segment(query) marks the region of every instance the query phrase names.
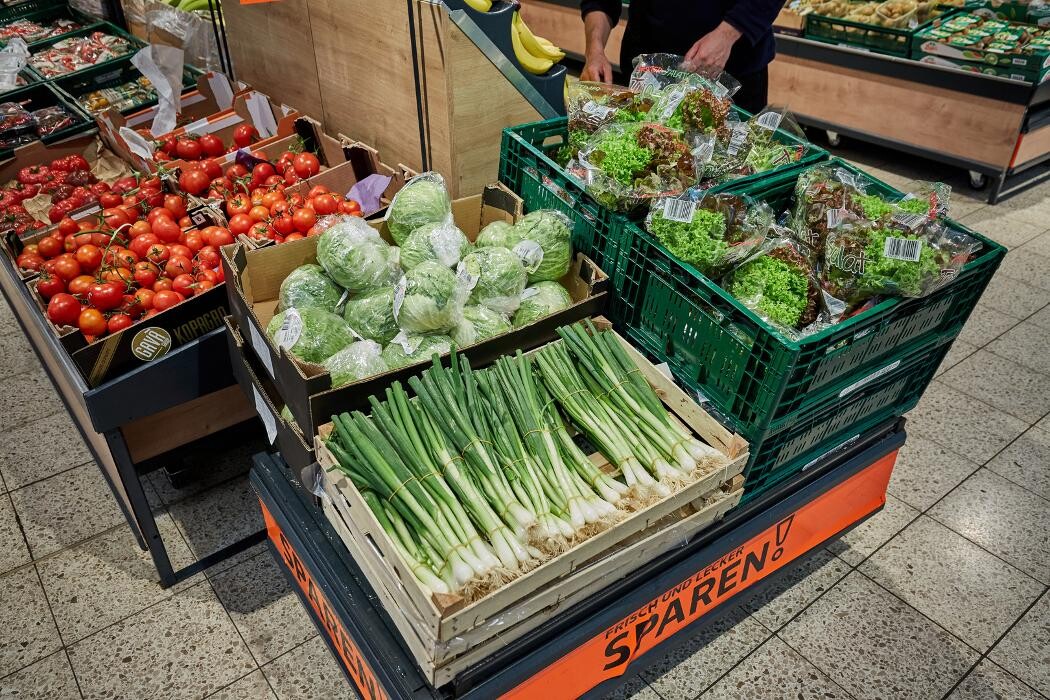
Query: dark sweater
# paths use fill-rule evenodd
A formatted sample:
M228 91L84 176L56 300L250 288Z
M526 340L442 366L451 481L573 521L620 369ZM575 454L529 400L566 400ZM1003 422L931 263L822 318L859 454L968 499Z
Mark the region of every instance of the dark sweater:
M773 58L775 50L772 24L785 0L630 0L628 21L621 49L620 70L625 76L629 76L633 59L642 53L669 53L685 55L696 41L726 20L743 35L734 44L725 70L735 76L748 76L765 68ZM610 17L614 26L620 18L622 6L621 0L582 0L581 7L583 16L593 11L602 11Z

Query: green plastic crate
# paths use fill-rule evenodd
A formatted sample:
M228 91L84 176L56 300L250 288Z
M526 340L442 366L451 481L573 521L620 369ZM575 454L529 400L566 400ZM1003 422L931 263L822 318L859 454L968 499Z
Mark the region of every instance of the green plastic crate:
M65 4L51 2L39 7L34 3L24 3L28 5L32 4L34 9L26 10L24 14L6 19L0 19L0 26L17 20L26 19L44 24L62 18L71 19L80 23L81 27L72 31L80 31L80 29L97 27L102 24L101 20L91 17L72 8ZM42 43L64 38L73 32L66 33L27 43L31 49ZM7 42L0 41L0 47Z
M83 95L96 90L114 87L140 78L142 74L131 62L131 55L120 59L53 79L52 84L75 102ZM183 71L182 86L184 90L195 89L200 72L186 65ZM145 101L122 110L125 115L156 105L157 99Z
M59 130L41 139L46 144L55 143L74 135L90 130L95 126L94 121L89 118L69 97L64 95L47 83L37 83L4 94L0 101L5 102L17 102L30 111L60 104L70 111L74 118L74 124ZM15 149L0 149L0 159L10 158Z
M954 8L915 27L907 28L886 27L815 14L807 15L803 37L827 43L841 44L898 57L909 58L916 44L916 34L958 11Z
M16 87L6 91L0 91L0 102L5 101L6 95L7 95L13 92L35 84L41 82L41 81L38 75L27 67L18 74L25 80L26 85L16 86Z
M113 66L147 45L144 42L116 26L107 22L100 23L33 44L31 53L35 55L42 52L57 43L71 38L84 36L96 32L102 32L109 35L118 36L128 41L130 45L130 49L128 53L94 65L86 67L80 70L51 77L44 76L34 69L41 79L49 82L105 66Z
M0 7L0 24L8 23L14 20L22 18L32 13L47 10L56 7L67 7L66 3L57 2L54 0L25 0L22 2L8 3Z
M821 405L829 393L937 338L949 340L957 336L1005 254L1005 248L954 222L949 224L981 241L983 247L951 283L921 299L889 299L841 323L800 340L789 339L687 263L680 262L639 226L627 221L618 245L622 259L613 281L619 298L610 312L631 338L658 360L668 362L687 386L701 393L731 421L732 427L749 440L785 425L792 415ZM782 211L794 193L794 178L779 177L750 192ZM879 182L876 188L883 194L901 194ZM831 164L858 172L840 160Z

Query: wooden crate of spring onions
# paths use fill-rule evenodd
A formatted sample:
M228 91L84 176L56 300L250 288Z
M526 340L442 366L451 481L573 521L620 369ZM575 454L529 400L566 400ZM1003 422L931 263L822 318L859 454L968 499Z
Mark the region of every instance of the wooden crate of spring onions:
M674 513L685 507L714 516L712 495L741 472L747 459L747 442L724 428L600 319L559 328L559 339L530 352L502 357L485 369L474 369L459 355L447 368L437 363L403 385L395 382L382 397L370 397L371 413L343 413L321 427L315 442L328 497L341 518L348 545L373 585L396 603L395 620L424 667L435 668L466 650L465 634L475 643L506 632L508 625L529 614L522 601L539 596L556 584L558 601L606 576L627 573L630 559L620 555L614 569L601 565L610 549L622 553L629 538L655 556L651 528L675 526ZM665 550L681 542L673 539L659 541Z

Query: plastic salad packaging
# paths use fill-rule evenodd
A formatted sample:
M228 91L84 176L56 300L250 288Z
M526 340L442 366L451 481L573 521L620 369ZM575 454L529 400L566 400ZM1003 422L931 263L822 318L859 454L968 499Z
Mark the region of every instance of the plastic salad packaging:
M464 233L449 219L439 222L427 223L415 229L405 240L401 246L400 260L402 268L406 270L411 269L423 261L431 260L447 267L455 267L462 258L472 250L472 245Z
M344 318L354 335L364 339L374 340L383 344L387 343L398 333L399 329L393 315L393 306L395 290L394 285L389 285L348 299L345 303L343 311Z
M740 83L723 70L709 66L692 65L681 55L663 53L641 54L634 60L628 87L639 93L650 94L683 83L707 87L718 99L730 99L740 88Z
M324 272L321 266L314 264L307 264L294 269L281 283L279 293L279 309L315 307L334 313L345 292Z
M279 348L283 349L300 360L311 363L320 364L340 350L349 345L355 340L343 318L330 312L314 307L306 307L301 309L289 308L275 315L266 327L267 334Z
M773 211L767 204L757 202L748 196L724 193L710 194L700 190L691 190L680 196L654 200L645 223L646 229L673 255L709 277L718 277L726 270L742 263L759 250L773 221Z
M570 306L573 302L567 290L559 282L549 281L540 281L522 291L520 304L512 319L514 327L520 327L534 322L540 319Z
M781 166L799 161L806 153L806 139L801 129L791 116L782 111L766 110L746 121L731 122L724 131L714 135L713 139L699 145L698 159L705 161L702 166L701 177L705 183L716 184L771 170ZM778 130L796 137L798 141L780 140L775 136Z
M389 206L386 221L390 233L398 246L403 245L411 233L425 224L446 222L454 227L451 206L451 201L443 177L435 172L426 172L409 180L402 189L395 194Z
M566 100L569 140L558 153L559 162L564 163L575 157L590 135L606 124L644 121L648 120L653 104L653 97L649 94L644 96L629 88L613 84L584 81L577 81L567 85Z
M372 340L361 340L351 344L327 358L322 364L330 374L333 388L349 384L374 375L385 372L389 369L382 357L382 345Z
M485 306L477 305L469 305L464 308L461 320L452 331L450 335L457 347L466 347L511 330L511 325L504 315Z
M482 305L508 317L515 312L520 303L521 295L528 282L528 273L522 258L518 253L502 247L487 247L477 249L466 257L460 264L456 276L469 292L469 303Z
M579 154L576 171L588 191L601 205L619 211L629 211L655 198L678 195L696 184L698 180L698 173L693 153L681 131L655 123L618 123L604 126L591 136Z
M767 240L759 254L733 270L723 281L723 288L745 305L770 323L783 329L787 335L793 337L816 321L821 311L822 296L820 286L813 267L810 262L811 256L804 246L786 236Z
M394 318L400 328L407 333L418 334L450 331L460 319L465 300L465 286L459 277L448 268L435 261L425 261L404 273L395 287L393 305Z
M440 334L426 335L420 335L402 332L383 348L382 359L390 370L401 368L421 362L429 361L434 354L443 355L451 351L454 342L449 336Z
M567 274L572 259L571 236L572 221L564 214L554 210L536 210L525 215L514 225L512 235L513 245L512 249L521 259L528 273L528 283L557 280Z
M317 261L332 279L353 294L392 284L397 278L399 270L399 249L391 246L380 237L379 233L359 217L337 216L321 222L319 226L322 230L317 246Z

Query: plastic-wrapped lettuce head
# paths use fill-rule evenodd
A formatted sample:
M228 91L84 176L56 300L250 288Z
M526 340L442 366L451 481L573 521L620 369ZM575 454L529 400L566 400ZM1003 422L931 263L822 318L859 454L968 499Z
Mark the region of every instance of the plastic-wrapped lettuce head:
M456 275L448 268L434 261L424 261L404 274L395 290L394 313L397 323L405 332L417 334L448 331L457 323L463 305L463 301Z
M362 340L353 343L326 359L323 365L330 374L333 388L349 384L388 370L387 364L382 357L382 345L372 340Z
M441 174L428 172L411 179L394 197L389 207L386 221L390 234L398 245L403 245L412 232L425 224L441 222L451 218L451 201Z
M443 355L451 350L453 343L451 338L446 335L427 335L401 334L398 338L385 346L382 352L382 358L391 370L430 360L433 354Z
M315 307L334 312L343 293L342 289L325 273L323 268L315 264L305 264L292 271L281 284L279 294L280 309Z
M558 280L568 272L571 261L571 238L570 221L562 214L553 210L537 210L526 215L513 226L516 240L513 250L525 261L529 274L528 279L529 283Z
M475 305L469 305L464 308L461 320L451 332L450 336L458 347L465 347L510 330L512 326L503 315L485 306Z
M479 233L474 242L477 247L501 247L512 248L517 241L514 231L514 225L506 221L498 220L487 224Z
M286 309L273 317L267 326L267 334L277 346L283 348L298 359L312 363L319 364L355 340L343 318L330 312L314 307L307 307L302 309L292 308Z
M450 221L426 223L412 232L401 246L400 260L403 269L408 270L427 260L435 261L447 267L455 267L462 258L472 250L472 245L460 229Z
M388 343L398 332L398 327L393 314L394 286L387 286L363 294L347 300L343 312L345 321L355 333L365 339L373 340L383 344Z
M399 268L398 251L381 238L378 233L359 217L341 217L321 234L317 246L317 258L320 265L334 281L352 293L360 292L392 284L397 278Z
M572 305L572 299L568 292L560 283L551 281L541 281L525 289L521 296L521 303L513 318L513 327L520 327L534 322L541 318Z
M502 247L487 247L476 249L461 262L458 274L467 281L468 286L473 285L468 303L484 305L506 316L513 314L520 302L520 296L526 285L528 276L521 259L511 251Z

